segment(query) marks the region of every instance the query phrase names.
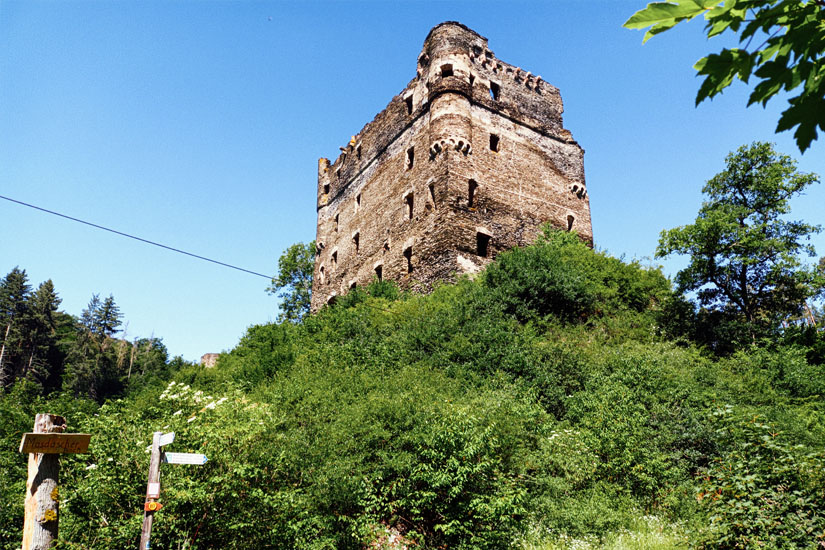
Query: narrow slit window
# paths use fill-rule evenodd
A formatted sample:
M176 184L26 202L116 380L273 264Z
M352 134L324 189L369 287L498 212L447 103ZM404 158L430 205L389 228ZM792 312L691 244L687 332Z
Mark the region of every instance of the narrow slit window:
M360 233L355 233L353 236L353 242L355 250L355 253L358 254L360 250Z
M430 184L428 187L430 196L430 199L434 209L436 206L436 200L435 195L434 184Z
M411 147L407 149L406 156L406 169L409 170L413 168L414 164L414 147Z
M383 280L382 275L383 277L383 272L382 265L379 265L375 267L375 272L377 280L380 282Z
M325 267L322 265L321 265L319 270L320 274L320 282L322 285L325 284Z
M468 207L473 208L475 205L476 198L476 194L478 187L477 181L471 179L468 183Z
M500 96L500 87L497 83L491 82L490 81L490 86L489 90L491 99L495 101L498 101Z
M404 250L403 254L406 260L407 268L407 272L408 274L412 273L413 269L412 260L412 247L409 247Z
M488 257L489 252L489 248L490 236L486 234L481 232L477 232L477 255L481 257Z
M334 251L331 256L333 269L336 265L337 266L338 255L337 251Z
M411 95L405 98L405 103L408 115L411 115L413 111L413 96Z
M473 85L475 80L475 76L471 74L469 77L469 81L471 88Z
M362 194L360 192L356 197L356 209L361 207Z
M356 155L358 160L360 160L362 155L362 149L360 143L356 148Z
M494 134L490 134L490 143L489 141L490 150L497 152L499 151L500 139L498 135Z
M339 228L339 220L340 214L336 214L335 218L334 219L334 231L337 232L338 232Z
M406 195L404 200L406 208L406 215L407 219L412 220L414 211L414 198L413 193L408 193L410 194Z
M573 215L568 215L567 218L567 231L571 231L572 230L575 219Z
M441 76L444 77L449 77L453 76L453 68L452 64L445 64L441 66Z

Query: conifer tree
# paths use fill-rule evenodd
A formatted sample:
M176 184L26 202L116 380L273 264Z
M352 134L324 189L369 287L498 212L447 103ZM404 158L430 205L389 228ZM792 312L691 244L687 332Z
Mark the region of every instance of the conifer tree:
M61 300L56 294L52 280L47 280L41 284L35 292L30 295L29 302L29 325L27 338L28 342L28 361L25 367L25 377L45 388L50 379L57 375L59 370L59 365L51 363L55 356L53 352L56 345L56 315Z
M3 280L0 284L0 326L2 341L0 345L0 388L9 387L19 374L20 368L22 347L25 335L25 330L29 315L27 300L30 290L30 286L27 282L27 273L16 266Z

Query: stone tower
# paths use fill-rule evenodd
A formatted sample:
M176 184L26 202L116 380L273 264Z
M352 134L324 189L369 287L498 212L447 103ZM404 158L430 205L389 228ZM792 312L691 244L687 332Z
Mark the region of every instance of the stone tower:
M583 165L583 150L562 125L563 104L558 89L527 71L496 59L485 38L457 22L444 22L430 30L418 59L416 76L388 106L352 138L335 161L319 159L317 211L317 250L312 293L313 312L356 286L366 285L375 278L396 280L402 288L428 292L435 282L454 279L457 275L477 272L500 251L532 242L544 223L575 231L587 242L592 242L592 231Z

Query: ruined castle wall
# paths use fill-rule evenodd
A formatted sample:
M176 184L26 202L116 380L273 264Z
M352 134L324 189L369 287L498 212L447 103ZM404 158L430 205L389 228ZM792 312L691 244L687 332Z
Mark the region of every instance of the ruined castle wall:
M583 151L562 126L563 105L558 90L538 77L495 59L484 38L455 22L433 28L418 59L417 77L344 147L335 162L319 160L317 254L313 292L313 311L356 285L366 285L376 276L397 281L404 287L427 292L436 282L478 271L500 251L531 242L546 221L562 229L575 229L586 241L593 242L583 166Z

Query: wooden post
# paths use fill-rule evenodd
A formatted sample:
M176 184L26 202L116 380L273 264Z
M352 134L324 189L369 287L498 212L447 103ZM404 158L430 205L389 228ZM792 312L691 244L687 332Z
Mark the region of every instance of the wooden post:
M24 528L22 550L47 550L58 537L58 528L59 497L58 492L59 464L59 454L30 453L28 461L28 475L26 489ZM66 424L64 417L48 414L37 414L34 425L34 433L61 433L65 430Z
M161 458L160 453L160 440L163 432L154 432L153 437L147 487L146 496L146 504L158 501L160 489L159 483L160 465ZM155 510L149 509L151 507L144 505L144 515L139 550L148 550L150 547L150 538L153 519Z

